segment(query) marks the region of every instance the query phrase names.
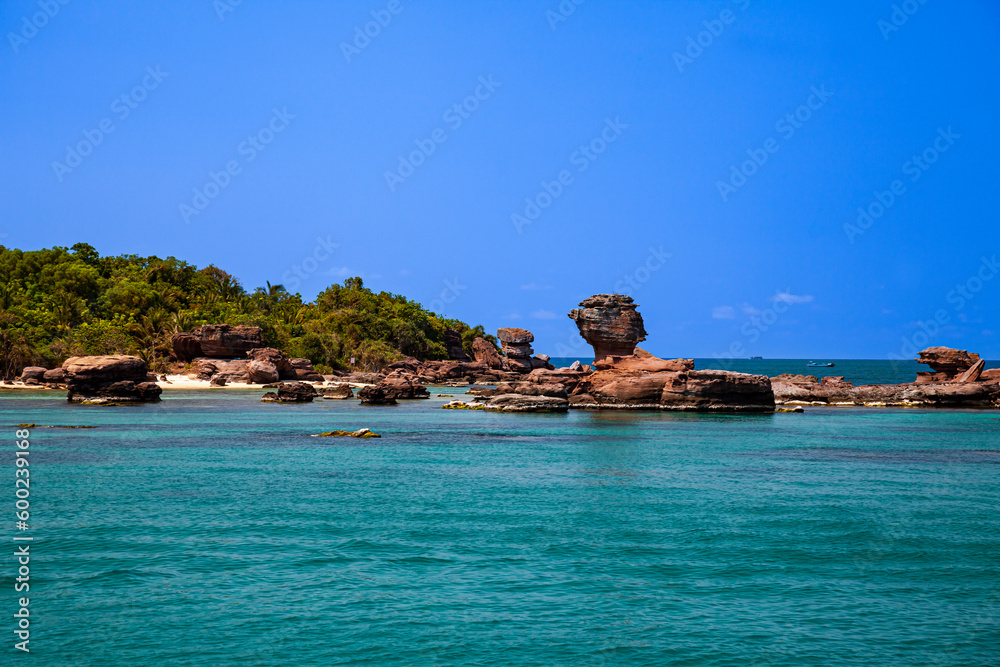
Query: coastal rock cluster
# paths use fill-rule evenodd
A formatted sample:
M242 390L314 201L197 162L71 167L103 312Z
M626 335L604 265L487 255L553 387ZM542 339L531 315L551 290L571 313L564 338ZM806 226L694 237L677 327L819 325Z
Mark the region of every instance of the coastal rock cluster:
M61 365L68 391L67 401L93 404L154 402L160 400L161 389L154 381L150 381L149 374L145 361L137 357L128 355L71 357Z
M192 365L191 376L222 387L227 383L265 384L281 381L322 382L324 378L314 370L310 359L290 358L281 350L264 346L262 340L262 329L258 327L213 324L200 326L191 332L176 333L172 337L173 356L178 360L188 362Z
M915 382L892 385L866 385L856 386L840 377L826 377L819 379L810 375L783 375L771 378L776 403L780 405L814 405L892 407L962 407L981 408L1000 407L1000 370L984 371L985 362L977 354L945 347L931 347L920 352L916 361L930 366L931 372L918 372Z

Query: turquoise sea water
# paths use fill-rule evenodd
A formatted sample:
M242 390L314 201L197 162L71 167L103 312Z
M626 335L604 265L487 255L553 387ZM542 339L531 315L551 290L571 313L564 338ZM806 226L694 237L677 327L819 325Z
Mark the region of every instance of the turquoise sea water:
M387 407L361 407L356 401L287 405L259 404L260 390L167 391L161 404L106 408L69 405L55 392L0 392L0 423L34 422L40 425L96 425L92 430L32 428L32 654L13 651L14 559L2 559L3 664L64 665L907 665L998 665L1000 656L1000 411L809 409L803 414L725 416L573 411L563 415L505 415L439 409L444 397ZM310 438L321 430L370 427L384 437L370 440ZM0 456L6 508L13 505L13 447ZM12 510L3 529L11 553ZM433 387L432 394L464 392Z

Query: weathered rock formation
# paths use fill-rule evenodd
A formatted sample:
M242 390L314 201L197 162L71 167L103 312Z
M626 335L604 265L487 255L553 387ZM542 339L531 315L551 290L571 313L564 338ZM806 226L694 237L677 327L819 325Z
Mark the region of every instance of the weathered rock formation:
M20 377L23 382L28 383L29 380L33 380L37 383L41 383L47 370L43 367L28 366L23 369Z
M261 402L271 402L292 403L311 402L319 394L312 385L302 382L283 382L278 384L276 392L267 392L261 397Z
M424 399L430 397L429 393L424 385L420 384L418 377L400 370L396 370L379 382L376 386L387 397L395 400L400 399Z
M502 351L506 357L504 367L508 370L520 373L528 373L537 368L554 368L549 362L547 355L535 356L531 344L534 339L532 332L521 328L500 328L497 332L497 337L501 341Z
M593 346L595 361L611 356L631 356L638 342L645 340L646 334L641 315L638 313L631 297L618 294L598 294L580 302L581 308L571 310L568 316L575 321L582 337Z
M500 384L496 389L480 392L476 400L485 400L487 409L518 405L520 411L529 411L534 403L544 410L563 400L568 408L699 411L772 412L776 406L768 377L721 371L696 371L691 360L662 360L637 347L635 355L606 357L598 362L596 371L569 368L552 370L536 369L517 382ZM532 402L513 398L539 396L549 400Z
M449 359L461 361L468 361L470 360L463 348L461 335L459 331L454 329L446 329L444 333L444 343L446 347Z
M978 354L969 353L965 350L960 350L944 347L931 347L919 352L918 362L930 366L933 372L918 372L916 383L949 382L957 379L976 365L980 366L980 373L985 362L980 364L981 360ZM963 381L976 381L967 379Z
M228 358L244 357L251 350L263 346L261 328L248 326L232 326L224 324L208 324L199 327L193 331L174 334L171 338L175 356L182 361L189 361L199 357Z
M820 405L886 407L1000 407L1000 370L984 372L985 361L965 351L939 347L922 350L917 361L930 365L933 372L918 372L916 382L893 385L864 385L856 387L842 377L825 377L818 381L815 376L793 375L781 375L771 379L776 402L783 405Z
M506 370L504 362L493 345L488 341L480 337L476 337L473 342L473 352L476 362L483 364L488 368L498 370Z
M156 383L147 381L148 370L145 362L140 358L128 355L95 356L71 357L63 363L62 368L68 391L67 399L71 402L92 403L129 403L158 401L162 390Z
M265 348L261 347L248 351L246 359L227 359L200 357L191 362L194 368L191 375L198 379L208 381L220 379L228 383L266 384L278 381L292 381L323 382L323 377L315 372L309 359L290 359L281 351L274 348Z
M321 395L323 399L341 400L353 398L354 396L352 387L346 383L336 383L321 390Z
M386 395L385 390L379 386L365 386L358 392L358 396L361 400L361 404L374 405L397 405L395 398Z

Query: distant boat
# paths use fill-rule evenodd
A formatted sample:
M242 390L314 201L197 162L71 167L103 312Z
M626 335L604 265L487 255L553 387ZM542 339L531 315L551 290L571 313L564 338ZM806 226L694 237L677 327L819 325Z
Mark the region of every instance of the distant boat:
M755 360L759 360L763 358L764 357L758 356L753 356L748 359Z
M817 363L812 361L807 364L807 367L834 367L835 363L831 362L827 363Z

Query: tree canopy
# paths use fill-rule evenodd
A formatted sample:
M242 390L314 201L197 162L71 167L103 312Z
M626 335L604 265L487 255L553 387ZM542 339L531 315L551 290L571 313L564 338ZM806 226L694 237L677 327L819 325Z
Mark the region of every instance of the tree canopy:
M360 368L377 369L405 355L424 360L448 358L444 340L446 329L458 330L466 353L471 356L471 343L478 335L496 344L496 340L480 327L438 315L401 295L369 290L357 276L327 287L312 303L270 282L248 293L234 276L213 265L200 269L174 257L102 256L89 244L79 243L70 248L56 247L34 251L0 248L0 374L9 379L27 365L56 366L69 356L91 354L136 354L158 371L167 369L171 335L206 323L262 326L265 344L280 348L293 357L309 358L318 369L346 369L352 356Z

